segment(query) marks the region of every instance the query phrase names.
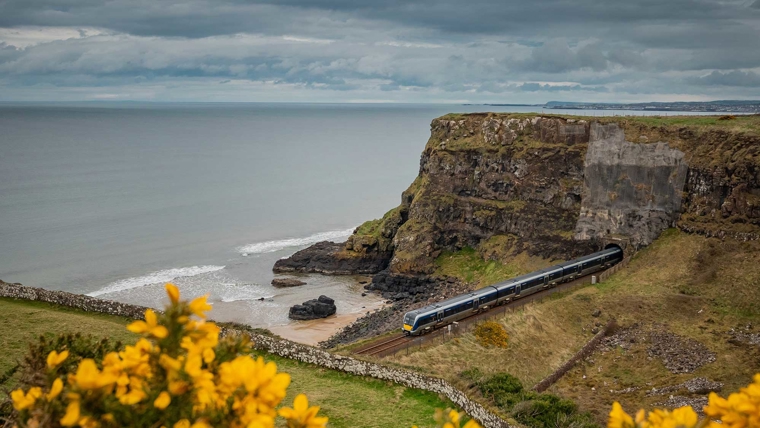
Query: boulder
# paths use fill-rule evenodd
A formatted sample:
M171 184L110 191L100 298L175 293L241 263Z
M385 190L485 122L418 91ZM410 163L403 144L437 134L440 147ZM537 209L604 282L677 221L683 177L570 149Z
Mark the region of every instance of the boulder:
M306 284L306 282L295 279L287 278L276 278L272 280L271 285L277 288L281 288L301 286Z
M336 313L337 309L333 299L323 295L316 299L309 300L300 305L295 305L290 308L289 315L289 319L300 320L308 320L325 318Z

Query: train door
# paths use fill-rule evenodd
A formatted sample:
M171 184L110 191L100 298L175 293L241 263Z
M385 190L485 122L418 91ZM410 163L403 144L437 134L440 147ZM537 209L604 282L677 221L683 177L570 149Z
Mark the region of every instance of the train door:
M515 289L515 297L519 297L520 295L521 288L521 284L518 284Z
M543 285L545 289L548 286L549 282L549 275L545 275L543 279Z
M473 300L473 311L477 311L479 308L479 303L480 305L479 298L478 300L477 298Z
M436 321L440 323L441 322L442 322L444 317L444 313L443 311L439 311L436 315Z

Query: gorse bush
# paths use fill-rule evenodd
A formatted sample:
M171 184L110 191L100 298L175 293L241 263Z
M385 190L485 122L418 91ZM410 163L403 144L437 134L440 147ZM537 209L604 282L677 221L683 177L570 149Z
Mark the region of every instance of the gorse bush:
M327 418L317 416L318 407L309 406L307 398L301 394L296 397L292 408L277 408L285 396L291 377L285 373L278 373L274 363L252 358L247 337L235 336L219 339L220 329L213 323L204 321L209 307L204 296L188 303L179 300L179 289L168 283L166 289L171 301L163 315L148 309L145 314L145 320L132 323L126 328L143 336L134 344L116 352L105 341L100 348L80 349L73 342L61 343L61 348L48 352L44 364L33 362L29 367L38 369L39 385L13 391L11 395L18 425L22 427L82 427L86 428L132 426L184 428L200 428L214 426L260 428L272 428L279 414L290 428L317 428L326 426ZM69 357L76 352L79 358Z
M502 324L494 321L485 321L477 325L474 331L474 334L478 342L481 346L488 347L495 346L493 347L506 348L507 346L508 335Z
M760 427L760 373L755 375L752 383L735 393L730 394L728 398L723 398L715 393L710 393L708 404L702 409L707 417L700 421L695 411L688 405L671 411L660 409L647 413L641 408L634 418L627 414L618 402L613 403L612 409L609 415L608 428L753 428Z

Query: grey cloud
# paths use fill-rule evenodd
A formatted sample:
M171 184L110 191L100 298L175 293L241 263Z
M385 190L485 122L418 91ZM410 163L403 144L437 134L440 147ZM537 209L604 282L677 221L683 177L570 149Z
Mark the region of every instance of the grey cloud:
M736 70L729 72L714 71L708 75L693 79L696 84L707 85L732 86L737 87L749 87L760 88L760 74L750 71L743 71Z
M507 94L534 100L564 91L584 100L680 95L760 97L755 72L745 70L760 67L760 0L749 6L747 0L635 0L627 2L584 0L506 1L474 0L464 3L452 0L379 0L367 3L344 0L307 1L185 0L170 2L143 0L0 0L0 29L65 27L80 38L33 43L22 49L0 43L0 97L54 87L64 90L129 86L137 93L169 94L171 90L155 88L191 82L194 88L247 86L274 94L285 89L314 97L350 93L381 99L396 96L418 101L446 98L492 101ZM99 35L84 28L103 30Z
M608 65L608 59L600 49L598 45L587 45L573 51L566 42L558 39L549 41L541 46L536 47L532 50L531 57L518 65L518 67L524 70L531 70L548 73L559 73L586 68L596 71L602 71L606 69Z

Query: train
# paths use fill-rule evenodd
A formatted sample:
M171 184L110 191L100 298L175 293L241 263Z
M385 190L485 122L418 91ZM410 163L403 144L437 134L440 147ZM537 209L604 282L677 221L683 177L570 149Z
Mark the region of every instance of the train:
M479 312L485 311L491 308L537 292L613 266L623 260L623 252L621 248L613 245L603 250L569 261L514 278L408 312L404 315L402 331L407 335L420 335L462 319Z

